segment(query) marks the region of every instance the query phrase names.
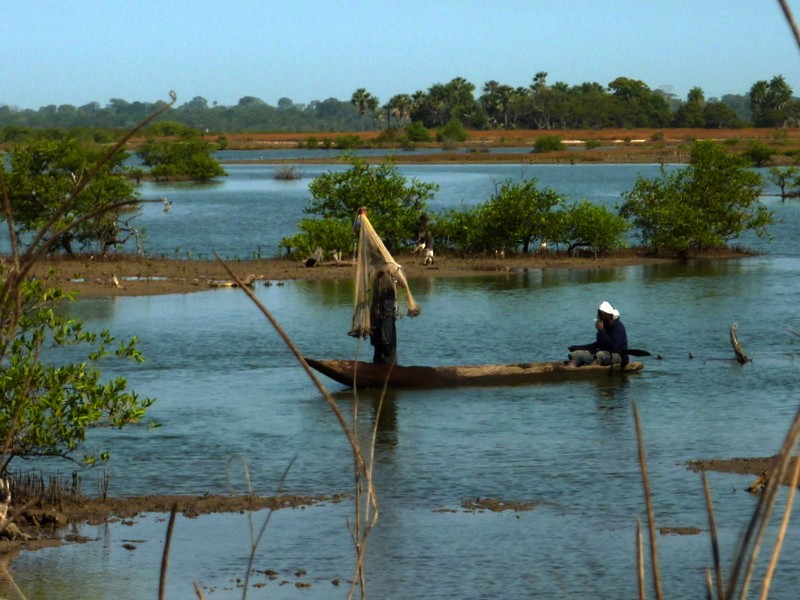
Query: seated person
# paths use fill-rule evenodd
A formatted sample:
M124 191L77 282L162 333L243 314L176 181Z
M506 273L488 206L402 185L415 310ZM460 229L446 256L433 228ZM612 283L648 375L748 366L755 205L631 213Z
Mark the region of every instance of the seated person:
M582 366L595 363L602 365L620 364L623 370L629 362L627 333L625 327L619 318L619 311L613 308L609 303L604 301L600 306L597 313L596 328L596 342L587 345L570 347L569 364L576 366Z

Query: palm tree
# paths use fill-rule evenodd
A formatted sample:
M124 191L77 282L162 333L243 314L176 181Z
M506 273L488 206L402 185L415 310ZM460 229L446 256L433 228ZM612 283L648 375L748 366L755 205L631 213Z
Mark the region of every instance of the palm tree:
M699 87L694 87L689 90L687 97L687 103L692 103L700 105L705 105L705 99L703 90Z
M511 103L517 93L515 89L508 85L502 85L497 88L497 97L498 107L502 116L504 129L509 129L509 118Z
M384 116L381 110L378 98L371 95L367 101L367 108L372 114L375 122L379 130L383 129L382 128L382 124Z
M351 104L355 106L361 118L362 131L364 131L364 116L370 105L370 103L373 98L371 94L364 88L358 88L353 94L351 98Z
M500 88L500 84L494 80L486 81L483 87L483 93L479 99L482 107L493 125L497 127L497 113L500 108L499 105L498 89Z
M769 86L766 80L760 80L753 84L749 92L751 109L754 115L766 107L767 99L769 91Z
M408 119L410 116L414 102L411 96L407 94L398 94L393 96L387 105L387 109L390 115L396 118L399 125L402 126L404 121Z
M771 108L775 110L783 110L791 99L793 91L782 75L779 75L774 77L769 83L768 88L768 97Z

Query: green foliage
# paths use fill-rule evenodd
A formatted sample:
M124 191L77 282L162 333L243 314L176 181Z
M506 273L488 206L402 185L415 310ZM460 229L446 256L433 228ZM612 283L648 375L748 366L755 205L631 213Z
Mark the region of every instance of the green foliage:
M437 216L431 226L437 245L459 253L491 253L504 248L527 253L533 250L533 243L536 239L568 244L570 253L577 247L588 247L596 254L625 246L624 234L630 227L623 218L604 207L582 200L569 207L564 207L562 198L552 189L538 189L536 179L526 181L506 181L489 201L475 206L445 212Z
M434 238L436 247L447 249L461 253L484 252L488 245L482 240L481 215L479 207L459 209L451 209L437 215L434 221L430 224L429 228Z
M14 146L8 163L11 171L5 171L5 182L14 216L16 233L26 240L52 221L56 224L53 245L71 254L74 250L73 245L79 243L85 248L100 245L104 253L111 245L122 242L118 239L120 234L119 208L103 213L102 209L110 205L136 199L135 188L129 177L130 171L122 165L127 154L121 153L106 163L89 181L89 176L102 156L99 150L83 146L72 138L56 141L45 140ZM66 225L87 217L91 217L67 229Z
M766 227L772 222L772 213L758 201L764 184L760 176L747 168L742 158L728 153L719 145L713 142L695 142L692 147L689 167L669 173L663 170L660 178L650 180L639 177L632 190L623 194L625 201L620 210L623 217L632 219L643 242L652 246L658 251L685 255L692 251L701 251L723 246L746 231L753 231L760 236L766 236Z
M312 255L319 246L326 253L338 252L347 253L352 250L355 242L353 231L353 219L343 220L328 218L326 219L302 219L298 224L299 233L282 238L280 245L286 249L289 254L304 257Z
M10 440L5 464L0 467L1 473L12 458L44 456L71 458L83 447L88 430L99 427L121 428L141 420L154 399L139 399L136 394L127 390L127 381L121 377L103 382L98 364L108 359L144 361L136 347L137 339L117 343L107 330L98 333L85 331L80 320L65 317L60 305L70 298L59 291L45 289L38 281L22 283L20 297L23 309L18 325L3 348L0 378L0 439ZM108 458L106 452L94 448L82 457L87 465ZM43 362L45 355L54 351L59 358L52 364ZM76 356L77 352L84 356L79 362L63 362L63 356Z
M0 141L5 142L14 142L16 143L28 140L32 133L30 129L31 128L12 125L5 126L0 133Z
M788 166L786 167L771 167L769 170L771 181L780 188L782 201L788 197L800 195L800 167L796 166Z
M588 151L590 149L595 149L601 146L601 142L599 140L595 139L590 139L585 141L585 147Z
M468 139L468 135L461 122L454 117L438 130L436 136L437 141L442 142L461 142Z
M764 143L754 141L749 143L743 154L754 166L760 167L765 165L772 157L775 153L775 151Z
M206 181L226 174L219 162L210 155L216 150L214 145L193 135L187 135L177 141L155 140L148 140L136 151L146 166L150 167L150 174L159 179L189 179L195 181Z
M403 130L396 127L390 127L380 132L378 136L373 140L375 144L379 145L388 144L401 144L405 142L407 138Z
M783 127L792 123L796 124L800 111L800 103L793 98L793 90L782 75L773 77L769 82L765 80L757 81L750 89L750 102L753 124L758 127Z
M416 121L408 124L405 129L408 139L412 142L421 142L423 143L433 141L430 133L421 121Z
M356 149L364 145L363 141L358 136L354 135L343 135L337 136L334 140L334 144L336 148L344 150L351 150Z
M309 205L303 212L327 219L353 222L359 207L367 207L370 221L389 248L397 248L415 240L420 216L439 187L435 184L425 183L413 179L409 181L399 173L394 163L388 162L372 167L363 158L349 157L350 168L344 172L328 172L314 179L309 186L312 197Z
M168 136L174 136L183 137L194 134L194 129L190 128L183 124L173 121L159 121L150 126L144 131L147 136L161 137Z
M568 244L568 251L571 255L576 247L587 247L596 255L625 246L625 234L631 227L624 218L605 207L593 204L587 200L580 200L567 209L560 212L559 219L555 221L558 225L557 229L549 236L551 240Z
M555 135L542 135L544 136L537 137L533 146L535 152L540 153L565 150L566 146L562 141L560 137Z
M505 181L491 199L480 207L481 238L485 246L484 250L492 250L504 247L519 249L525 253L529 253L533 240L547 237L548 216L562 201L556 192L548 188L538 190L536 178L523 181Z

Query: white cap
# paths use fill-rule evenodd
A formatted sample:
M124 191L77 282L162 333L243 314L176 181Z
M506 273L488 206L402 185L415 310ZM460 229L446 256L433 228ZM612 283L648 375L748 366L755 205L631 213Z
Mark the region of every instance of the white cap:
M610 315L618 314L609 302L605 301L599 306L599 311Z

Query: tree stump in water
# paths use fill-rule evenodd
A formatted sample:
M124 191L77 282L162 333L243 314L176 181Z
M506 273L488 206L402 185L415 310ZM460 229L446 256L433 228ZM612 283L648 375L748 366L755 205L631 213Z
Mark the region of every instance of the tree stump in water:
M738 340L737 331L739 326L735 323L730 326L730 339L739 364L745 364L751 360L744 352Z

